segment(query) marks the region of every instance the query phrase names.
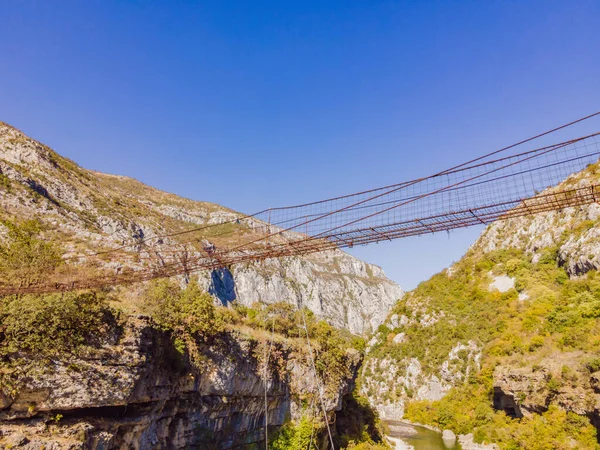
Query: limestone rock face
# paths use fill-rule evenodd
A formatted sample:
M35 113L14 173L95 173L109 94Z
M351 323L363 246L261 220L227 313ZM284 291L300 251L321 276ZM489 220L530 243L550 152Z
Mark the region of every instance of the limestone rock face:
M558 246L558 257L570 276L581 276L591 269L600 269L600 206L597 202L579 207L574 207L527 216L498 221L488 226L471 249L487 252L499 249L514 248L521 249L532 255L532 261L536 263L541 251L547 248ZM597 182L598 176L597 169L592 168L570 176L557 187L548 189L545 193L558 189L573 189L585 187Z
M517 418L546 411L551 402L556 404L565 410L592 417L597 413L597 407L600 403L600 394L596 391L597 374L592 374L581 379L575 379L569 384L562 383L557 385L552 384L552 373L556 373L560 364L556 359L544 359L541 364L533 368L529 367L518 368L499 366L494 370L494 408L503 410L509 415ZM561 355L568 360L569 356L576 358L575 355Z
M240 218L241 214L213 203L194 201L154 189L128 177L104 174L84 169L9 125L0 122L0 205L3 209L3 219L36 217L45 224L47 239L56 241L69 254L118 248L124 245L133 245L131 254L118 260L102 262L104 268L116 273L125 269L140 270L140 258L154 259L157 265L172 255L172 250L145 254L144 243L150 238L178 233L193 227L221 224ZM226 304L236 301L248 306L257 301L268 303L284 301L309 308L319 317L338 327L344 327L357 334L370 333L383 322L390 308L403 294L401 288L386 277L381 268L363 262L343 252L336 250L318 254L269 260L211 272L201 271L198 275L202 285L219 301ZM171 237L159 240L164 244L188 251L190 258L201 255L191 242ZM244 220L244 231L265 227L265 223L251 218ZM294 237L285 232L281 239ZM4 230L0 227L0 239ZM235 243L236 235L230 237Z
M225 449L264 442L265 408L265 387L267 391L267 422L270 427L281 425L288 417L297 418L301 407L301 394L316 392L317 382L305 356L293 352L283 344L275 344L286 362L282 370L271 366L265 379L263 364L255 357L257 341L231 333L225 333L213 342L203 346L201 370L190 364L186 356L179 354L166 334L151 326L147 318L139 317L128 320L119 339L106 342L101 349L85 355L55 360L45 370L22 374L18 394L12 398L4 397L0 407L0 448L10 445L25 449L161 449L216 448ZM331 414L341 407L341 397L351 391L353 379L341 379L339 385L323 389L325 409ZM360 361L359 354L348 354L348 361L354 374Z
M382 270L378 267L370 265L340 251L329 251L301 258L295 257L288 257L250 264L234 266L232 270L223 270L201 274L201 284L224 304L236 301L248 306L256 302L273 303L283 301L299 306L306 306L319 317L323 318L336 327L346 328L356 334L363 334L374 331L384 320L390 307L404 294L400 287L386 278Z

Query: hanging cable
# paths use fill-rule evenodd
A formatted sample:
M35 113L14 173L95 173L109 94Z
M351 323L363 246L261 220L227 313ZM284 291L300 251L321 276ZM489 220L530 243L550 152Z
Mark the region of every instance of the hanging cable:
M314 405L316 396L315 395L314 391L313 390L313 395L311 401L311 409L310 407L311 415L311 433L310 440L308 445L307 450L311 450L314 434L315 429L314 422Z
M264 384L264 392L265 414L265 450L268 450L268 369L269 361L271 353L274 333L274 329L275 317L273 317L272 320L271 334L270 336L268 350L265 344L265 355Z
M317 372L314 359L307 326L304 312L304 308L299 308L301 313L302 319L307 341L307 345L312 368L316 386L318 391L323 414L332 450L335 450L335 448L328 419L326 410L321 386Z

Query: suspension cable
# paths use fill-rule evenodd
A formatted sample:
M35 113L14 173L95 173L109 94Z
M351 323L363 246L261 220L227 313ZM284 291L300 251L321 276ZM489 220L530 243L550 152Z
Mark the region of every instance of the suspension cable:
M265 358L264 381L264 391L265 413L265 450L268 450L268 368L272 347L274 331L275 316L274 318L273 316L272 321L271 335L270 336L268 350L266 345L265 348Z
M322 390L318 375L316 369L315 362L311 345L305 316L304 312L304 308L299 308L302 316L304 329L306 334L307 345L309 352L309 356L311 361L311 365L313 370L313 374L319 395L321 405L328 434L329 439L331 444L332 450L336 450L334 444L325 406Z

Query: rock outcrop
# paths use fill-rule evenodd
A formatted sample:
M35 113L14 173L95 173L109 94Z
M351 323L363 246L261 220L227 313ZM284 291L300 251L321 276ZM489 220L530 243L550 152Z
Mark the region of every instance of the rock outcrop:
M532 261L537 262L543 249L556 247L561 264L571 276L580 276L591 270L599 270L600 263L600 205L596 203L588 205L541 213L529 216L519 217L495 222L488 227L472 247L474 251L488 252L500 249L522 249L532 256ZM581 172L572 175L556 187L548 189L545 193L555 190L578 189L595 184L600 176L600 167L596 163Z
M598 421L600 406L600 396L596 383L600 373L582 374L574 371L558 379L556 375L561 370L560 365L566 363L577 364L577 354L565 354L557 358L545 360L534 367L525 367L521 368L498 366L494 371L494 393L493 402L496 409L503 410L510 416L518 418L546 411L551 403L557 404L564 410L587 416L594 421Z
M248 264L234 266L230 271L226 269L202 274L201 282L209 292L226 304L235 300L247 306L251 305L255 302L272 303L283 301L299 306L306 306L318 316L324 318L333 325L339 328L346 328L356 334L365 334L373 331L384 321L391 305L404 294L400 287L386 278L381 268L363 262L343 252L335 250L302 257L289 257Z
M82 355L65 355L45 367L24 365L19 369L18 382L20 387L14 396L5 395L0 406L0 448L47 449L178 449L237 448L265 442L265 406L268 425L274 429L288 419L297 419L302 412L306 395L317 392L318 386L307 356L282 342L273 344L280 361L271 363L265 377L264 364L260 360L263 351L258 340L230 332L221 334L211 342L201 345L200 364L190 364L189 355L175 348L169 336L151 325L147 317L129 318L122 328L107 336L103 345ZM338 386L322 387L326 410L331 414L341 407L342 396L352 390L353 378L339 380ZM359 353L347 353L351 373L355 373L360 362ZM265 405L265 388L268 400Z

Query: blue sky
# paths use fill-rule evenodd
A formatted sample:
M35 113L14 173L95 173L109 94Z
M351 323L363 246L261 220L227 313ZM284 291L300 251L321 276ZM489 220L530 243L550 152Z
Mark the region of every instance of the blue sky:
M215 202L245 212L324 198L403 181L434 172L600 109L600 38L598 32L600 1L350 1L107 1L4 1L0 3L0 119L17 127L85 167L106 172L129 175L151 185L190 198ZM391 277L409 289L458 258L482 230L471 229L354 249L352 253L382 266ZM580 126L582 134L598 124Z

